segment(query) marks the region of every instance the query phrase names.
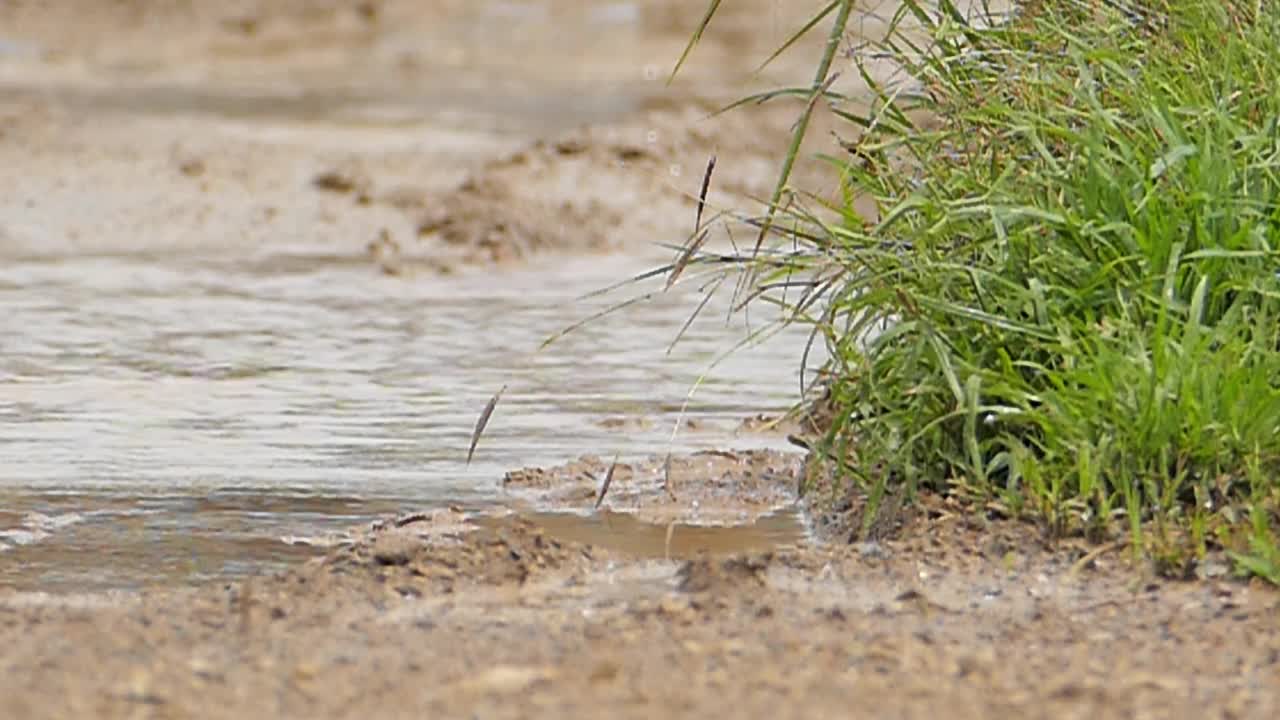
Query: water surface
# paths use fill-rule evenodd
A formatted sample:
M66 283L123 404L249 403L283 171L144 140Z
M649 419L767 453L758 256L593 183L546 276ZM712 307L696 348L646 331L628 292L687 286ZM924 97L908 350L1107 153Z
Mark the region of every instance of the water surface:
M284 535L314 536L397 510L452 503L475 505L498 501L500 478L510 468L557 463L584 453L636 455L699 448L777 443L776 439L732 436L731 429L748 414L784 408L795 399L800 333L782 335L717 367L689 398L688 417L703 420L710 430L670 433L698 377L744 333L713 304L668 357L666 349L698 297L685 288L584 327L539 352L543 339L627 293L583 300L577 297L645 267L647 260L628 256L576 258L515 270L474 271L453 278L393 278L355 263L292 263L290 269L180 254L167 257L57 257L4 263L0 270L0 299L6 330L0 366L0 583L127 583L149 574L203 577L239 572L255 562L296 555L277 540ZM471 465L463 463L470 430L490 394L509 386ZM619 417L652 421L649 426L618 431L599 422Z
M86 192L53 183L59 199L52 216L35 195L0 208L0 587L84 589L209 580L267 569L312 552L280 538L322 536L388 513L452 504L477 507L502 501L499 480L511 468L559 463L585 453L628 456L703 448L780 445L780 439L737 437L731 431L746 415L783 409L795 400L803 333L791 332L720 365L699 386L686 408L706 429L670 436L676 417L702 373L745 332L725 323L725 301L714 302L669 356L666 348L698 299L691 282L534 352L545 337L627 295L577 299L666 257L648 247L626 255L549 259L524 269L479 269L452 276L393 277L381 274L367 258L307 245L308 227L261 248L211 235L235 225L227 194L208 201L210 236L174 243L164 232L109 221L112 206L85 180ZM166 120L265 143L316 135L341 146L347 131L374 155L400 142L459 127L506 142L618 117L660 82L637 29L635 4L602 3L568 31L547 17L540 4L477 4L477 16L428 38L390 31L376 44L323 53L311 72L258 59L174 68L129 61L101 67L39 66L39 52L0 56L0 88L37 95L69 114L143 132ZM463 462L473 422L493 391L508 387L473 463ZM518 14L525 40L497 49L484 32L496 13ZM78 212L95 249L86 253L41 222ZM146 189L162 202L191 180L174 176ZM389 72L410 51L433 62L414 72ZM621 431L600 426L609 417L650 423ZM6 231L37 241L6 245ZM467 150L441 146L454 162Z

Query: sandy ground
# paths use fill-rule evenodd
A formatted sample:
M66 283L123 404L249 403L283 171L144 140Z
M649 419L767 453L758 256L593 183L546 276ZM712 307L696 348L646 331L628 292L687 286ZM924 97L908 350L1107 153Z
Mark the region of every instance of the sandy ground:
M340 2L204 3L202 2L0 3L0 193L12 211L0 215L0 240L6 253L195 252L260 260L268 270L310 256L368 262L394 273L452 271L462 266L524 259L539 252L586 252L684 241L691 228L694 200L708 157L720 156L712 203L756 210L749 198L767 198L799 103L780 101L709 119L708 114L751 90L805 79L814 44L808 42L759 77L752 70L804 13L766 0L730 5L686 70L670 87L664 81L698 15L677 2L593 3ZM813 159L796 170L808 189L832 191L832 172ZM820 120L806 151L833 150L829 120Z
M876 523L875 540L847 542L857 503L834 518L798 512L799 460L781 455L714 453L620 465L596 511L608 459L582 458L559 468L512 470L505 480L511 510L478 517L446 509L395 519L335 539L327 554L284 574L220 586L98 596L0 592L0 717L832 717L1276 717L1280 710L1280 594L1228 578L1223 567L1192 583L1156 580L1116 545L1048 544L1034 526L972 515L940 497ZM579 2L519 3L299 0L219 2L0 3L0 247L8 257L47 253L194 252L260 263L267 270L313 261L364 263L389 274L452 272L556 252L579 253L681 240L692 221L692 201L706 158L719 154L715 202L766 193L796 105L764 105L707 122L707 112L747 88L794 75L807 55L752 81L749 71L806 8L763 0L730 3L684 78L667 90L660 79L701 10L673 0L585 7ZM452 115L432 97L462 98L485 112ZM812 188L830 181L818 163L805 162L798 173ZM616 22L619 34L566 31ZM820 122L812 150L831 144Z
M286 573L221 587L153 591L137 596L0 595L0 717L557 717L909 717L1270 718L1280 711L1280 597L1273 589L1221 579L1177 584L1148 578L1121 553L1063 543L1048 547L1037 529L1011 521L978 519L941 499L930 499L879 542L826 544L799 539L765 548L726 550L703 540L682 539L689 528L678 524L659 547L631 544L602 529L595 544L567 538L550 524L513 515L468 516L448 509L387 520L353 533L328 554ZM780 476L793 458L725 455L676 459L684 516L664 515L672 522L688 521L696 503L719 511L760 509L763 497L783 497L794 485ZM670 503L649 466L618 474L599 514L620 518ZM601 462L589 458L558 468L513 473L508 482L546 488L577 487ZM593 495L586 493L568 506L587 511Z

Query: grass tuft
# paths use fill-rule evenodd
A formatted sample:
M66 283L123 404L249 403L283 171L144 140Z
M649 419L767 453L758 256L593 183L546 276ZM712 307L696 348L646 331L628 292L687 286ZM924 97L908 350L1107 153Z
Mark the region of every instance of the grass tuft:
M746 297L780 307L787 322L810 324L832 359L820 370L831 420L816 449L832 467L874 498L922 489L962 494L983 507L1038 519L1051 534L1125 535L1129 547L1168 568L1183 567L1211 549L1228 549L1241 572L1280 581L1280 280L1280 5L1237 0L1040 0L1002 17L986 6L964 11L950 0L905 0L882 38L851 47L848 62L867 84L869 100L829 92L833 53L826 47L775 193L761 218L749 221L769 248L698 258L743 275ZM787 186L788 171L819 96L849 125L844 155L827 158L841 170L843 201L826 217L806 210ZM826 3L808 30L834 12L830 38L843 38L851 2Z

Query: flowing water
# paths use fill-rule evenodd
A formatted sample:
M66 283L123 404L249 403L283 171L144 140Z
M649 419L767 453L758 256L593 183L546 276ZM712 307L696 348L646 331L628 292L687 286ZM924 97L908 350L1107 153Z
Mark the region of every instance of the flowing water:
M6 263L0 270L0 304L5 310L4 356L0 356L0 508L0 582L48 585L126 584L165 578L197 579L230 574L298 554L278 538L317 535L392 511L452 503L495 502L504 471L526 465L553 464L584 453L640 455L666 451L677 415L700 374L743 334L740 324L725 324L721 307L711 307L668 357L665 349L697 298L684 290L590 325L537 353L539 341L612 300L575 298L647 266L637 257L587 258L431 280L386 278L366 266L323 263L278 270L169 255L164 260L63 256ZM781 409L796 397L795 366L801 337L789 332L719 365L691 397L688 415L718 429L677 433L675 450L778 441L733 437L726 431L755 411ZM472 425L491 392L509 384L471 466L463 462ZM618 433L598 423L619 416L655 420L651 427Z
M7 246L0 228L0 585L45 589L132 588L154 583L193 582L263 570L315 551L281 538L315 538L390 513L450 504L477 507L501 501L500 480L508 469L562 462L585 453L630 457L669 451L785 444L778 438L739 436L732 431L745 416L784 409L796 400L803 331L788 331L717 366L690 396L702 372L744 335L742 323L726 324L725 301L714 301L669 355L666 347L698 300L692 282L588 326L537 353L538 344L570 323L644 288L586 300L579 297L651 266L667 256L642 247L630 254L551 259L520 269L479 269L441 277L390 278L359 257L336 256L319 247L298 249L296 238L264 252L200 251L201 242L166 243L156 252L121 228L94 228L119 235L119 251L95 237L95 251ZM72 113L148 118L173 114L219 116L248 130L349 122L364 135L449 117L481 132L538 134L621 113L633 104L625 93L605 96L567 92L553 74L542 89L525 75L515 88L462 91L456 78L437 92L353 91L351 82L276 102L194 85L83 83L46 91ZM472 463L464 463L472 424L492 393L508 386ZM744 536L744 543L795 532L795 523L773 519ZM577 523L547 515L543 522L568 534L592 532L599 519ZM3 220L29 231L34 216L10 205ZM702 429L670 433L687 399L687 417L702 421ZM608 22L626 22L628 3L604 3ZM601 426L609 417L647 421L622 431ZM706 533L705 545L734 544ZM507 66L489 78L512 76Z
M575 299L647 266L640 256L586 257L515 270L477 271L450 278L392 279L353 263L292 261L287 267L177 255L155 258L125 256L16 259L0 265L0 305L5 311L0 389L0 582L46 586L124 585L167 578L198 579L241 572L302 553L279 541L284 536L312 536L358 523L382 513L447 503L480 504L499 500L499 480L509 468L560 462L583 453L636 455L666 451L678 413L701 373L744 333L713 304L668 357L666 348L698 297L682 289L588 326L537 353L541 340L617 298ZM715 368L689 401L688 415L715 429L677 433L675 450L778 442L731 436L735 423L753 412L782 409L797 397L795 369L803 336L789 331ZM463 462L472 425L490 394L509 385L470 466ZM620 432L600 426L600 420L620 417L654 420L651 427Z

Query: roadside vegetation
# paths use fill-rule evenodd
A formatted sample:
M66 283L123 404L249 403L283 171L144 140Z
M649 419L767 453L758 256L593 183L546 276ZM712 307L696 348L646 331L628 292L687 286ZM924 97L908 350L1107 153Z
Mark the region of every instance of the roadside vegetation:
M775 97L798 96L798 112L835 112L848 123L843 154L827 158L841 170L843 203L831 204L788 185L788 173L807 122L802 118L768 210L748 219L756 234L732 256L705 251L693 240L674 265L688 277L731 271L746 306L775 305L781 322L807 324L831 357L811 378L807 409L822 405L825 434L813 446L824 464L866 496L873 509L887 493L957 493L985 511L1035 519L1052 535L1078 534L1121 542L1169 574L1186 574L1207 552L1226 550L1240 571L1280 583L1280 95L1280 6L1256 0L1039 0L999 15L991 8L905 0L878 38L853 38L846 32L860 11L851 0L837 0L821 8L806 32L831 32L811 87L778 91ZM835 94L830 81L836 71L862 74L871 98ZM715 0L697 32L715 32Z

